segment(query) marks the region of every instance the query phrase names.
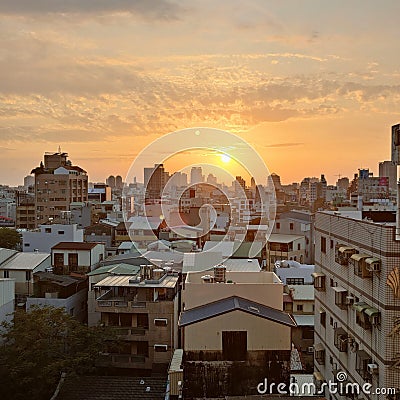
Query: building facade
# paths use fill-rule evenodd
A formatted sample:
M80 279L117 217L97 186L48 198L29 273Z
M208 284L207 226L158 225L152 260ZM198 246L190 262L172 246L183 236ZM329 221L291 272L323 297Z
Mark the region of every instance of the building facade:
M315 371L319 379L334 381L337 373L343 370L347 375L348 381L360 384L370 383L373 387L400 388L400 323L399 319L400 307L400 274L398 264L400 253L400 242L395 241L395 228L392 224L378 223L343 216L336 212L320 212L316 214L315 229L315 241L316 245L314 282L315 292ZM371 399L379 399L383 397L365 394L358 398ZM331 398L344 398L339 395L330 394Z

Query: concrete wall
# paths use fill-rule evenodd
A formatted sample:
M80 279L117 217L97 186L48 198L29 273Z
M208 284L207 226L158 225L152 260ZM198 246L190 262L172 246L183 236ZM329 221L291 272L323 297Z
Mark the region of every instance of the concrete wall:
M51 306L59 308L65 308L66 312L72 315L77 319L82 322L86 321L87 311L86 307L87 301L87 292L85 288L77 293L71 296L66 299L58 299L36 298L31 297L27 298L26 308L27 310L33 305L47 306Z
M248 351L270 350L287 350L291 349L291 328L257 316L251 315L239 310L232 312L190 325L184 328L184 351L197 351L201 350L208 351L222 351L222 331L248 331L247 336L247 347Z
M45 225L41 226L40 231L28 231L22 233L23 239L23 252L32 252L36 249L40 252L50 253L53 246L61 242L83 242L83 229L78 229L76 224L67 225L61 224L53 224L51 225ZM51 229L51 233L46 233L45 228ZM65 232L62 234L58 232Z
M9 279L3 278L5 279L0 279L0 324L4 321L9 322L12 318L11 314L14 312L15 287L14 279ZM1 334L2 328L0 325L0 332ZM1 344L1 337L0 342Z

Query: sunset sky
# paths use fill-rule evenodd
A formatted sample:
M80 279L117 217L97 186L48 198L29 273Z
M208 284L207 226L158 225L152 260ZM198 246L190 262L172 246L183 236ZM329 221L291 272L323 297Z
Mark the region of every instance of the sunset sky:
M125 176L136 155L147 145L161 136L174 130L198 126L219 128L239 135L261 154L270 172L277 172L285 184L300 180L304 177L325 174L330 184L335 183L338 174L350 176L360 167L368 167L376 174L378 162L390 158L390 126L400 122L400 4L399 0L309 1L277 0L273 1L209 0L196 1L140 0L1 0L0 5L0 183L16 185L41 161L45 151L57 151L59 145L69 154L71 161L87 170L91 181L104 181L109 174Z

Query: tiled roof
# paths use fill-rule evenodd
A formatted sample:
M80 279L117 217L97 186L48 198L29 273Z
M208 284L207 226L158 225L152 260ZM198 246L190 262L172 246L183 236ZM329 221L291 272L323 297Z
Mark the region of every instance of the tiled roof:
M52 247L52 250L56 249L57 250L90 250L97 246L100 243L90 242L92 243L78 242L61 242Z
M74 377L67 378L61 388L60 392L55 400L149 400L160 400L165 398L167 377L159 376L146 377L110 376L86 376L88 377L72 378Z

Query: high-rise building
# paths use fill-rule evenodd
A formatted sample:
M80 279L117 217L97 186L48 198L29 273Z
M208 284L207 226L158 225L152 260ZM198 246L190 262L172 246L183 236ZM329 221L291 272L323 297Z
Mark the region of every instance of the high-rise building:
M217 185L217 177L215 176L211 173L209 175L208 173L207 179L207 183L214 185Z
M123 181L121 176L119 175L117 175L115 179L115 184L116 188L121 190L122 188L123 190Z
M56 152L58 153L45 153L44 158L44 164L42 161L39 167L33 169L31 173L35 175L35 214L36 226L60 218L63 211L68 211L71 202L86 202L88 199L88 177L86 171L78 166L74 166L68 158L68 153Z
M320 380L335 381L339 371L345 372L349 383L357 383L360 387L367 383L374 389L378 387L391 388L400 388L400 376L399 372L400 358L400 287L398 262L400 255L400 241L395 241L395 225L385 223L376 223L369 220L353 218L350 214L337 212L317 212L315 220L315 264L316 270L314 274L315 300L315 332L314 355L315 376ZM363 394L363 399L379 399L384 397ZM330 399L341 399L346 398L338 394L330 394Z
M382 178L388 177L389 181L389 188L393 193L396 192L397 188L397 166L395 165L390 161L384 161L379 163L379 177Z
M201 183L203 182L202 167L192 167L191 170L191 177L190 182L192 185L195 184Z
M116 185L116 178L112 175L110 176L106 179L106 184L112 189L114 189Z
M35 182L35 180L34 176L30 175L28 175L24 177L24 188L27 192L29 188L30 187L34 186Z
M145 200L154 200L161 199L163 190L169 178L169 173L164 170L163 164L155 164L153 168L144 168L144 174L145 196Z

